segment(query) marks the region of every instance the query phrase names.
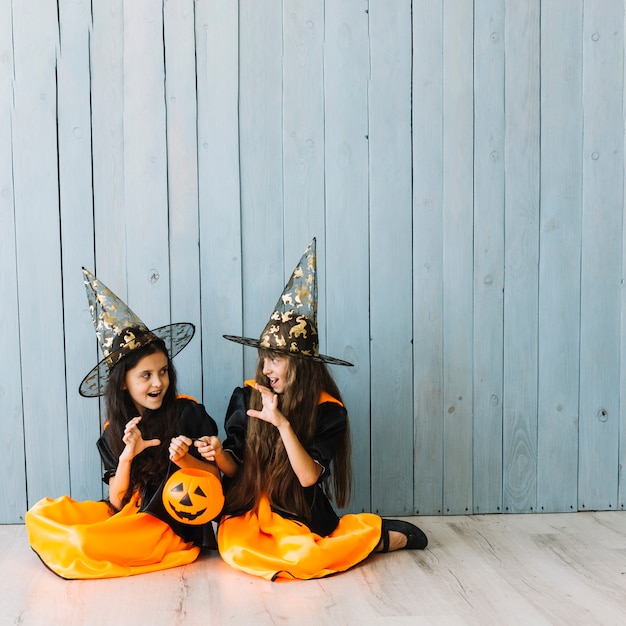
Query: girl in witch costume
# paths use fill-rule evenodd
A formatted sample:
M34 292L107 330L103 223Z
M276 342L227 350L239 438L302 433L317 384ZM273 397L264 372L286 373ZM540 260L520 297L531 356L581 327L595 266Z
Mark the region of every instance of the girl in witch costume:
M316 324L316 255L314 239L298 264L259 340L225 335L226 339L258 348L259 356L255 378L233 392L225 419L226 438L222 444L217 437L204 438L199 450L206 460L215 461L224 475L226 501L217 534L218 548L223 559L235 568L271 580L282 578L310 579L322 577L346 570L375 552L386 552L399 549L424 549L428 540L421 530L408 522L386 519L367 513L338 516L331 505L330 496L333 491L337 505L344 506L348 502L350 483L350 445L348 416L337 387L325 364L352 365L345 361L319 354Z
M107 422L103 433L97 444L104 466L104 480L109 486L109 500L77 502L66 496L55 499L43 498L26 513L25 521L31 546L49 568L61 577L71 579L107 578L145 573L190 563L196 559L202 546L215 547L212 524L192 525L187 524L188 510L176 520L166 511L161 496L164 483L172 473L180 468L201 469L220 477L215 464L202 459L192 441L217 434L217 425L201 405L191 398L177 395L175 370L171 359L187 345L194 333L193 325L186 323L168 325L151 331L119 298L87 270L83 269L89 303L97 335L105 358L84 378L79 389L81 395L89 397L105 396Z

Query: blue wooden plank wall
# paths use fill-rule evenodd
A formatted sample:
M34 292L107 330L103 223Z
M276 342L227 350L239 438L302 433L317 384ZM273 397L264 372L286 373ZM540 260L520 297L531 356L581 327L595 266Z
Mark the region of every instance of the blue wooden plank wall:
M351 412L355 482L350 510L371 510L385 515L538 512L624 509L626 486L622 468L626 451L626 328L624 190L624 0L344 0L335 3L318 0L113 0L93 2L3 0L0 4L0 312L4 351L0 364L0 432L4 461L0 466L0 523L22 522L25 509L43 496L103 497L95 443L104 418L98 400L80 398L77 384L99 357L82 283L81 266L89 267L151 326L186 320L197 325L195 341L176 359L182 391L201 399L220 425L232 388L253 373L255 354L221 338L222 333L258 335L288 276L312 237L318 237L320 349L356 363L354 368L333 368Z

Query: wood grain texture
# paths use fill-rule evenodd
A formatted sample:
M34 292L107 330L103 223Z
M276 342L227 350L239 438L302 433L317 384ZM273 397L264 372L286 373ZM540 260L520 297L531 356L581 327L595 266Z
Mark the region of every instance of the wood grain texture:
M578 3L553 2L543 7L541 25L542 54L541 63L541 195L539 293L539 353L537 453L537 505L539 511L571 511L577 509L578 398L576 391L579 381L580 272L582 165L581 149L583 118L581 94L582 90L582 42L579 34L582 29L582 5Z
M626 390L626 368L620 366L620 399L619 430L620 434L626 433L626 415L624 398L624 394ZM626 483L623 481L626 476L626 468L623 462L620 462L618 476L618 489L619 509L624 510L626 501ZM623 220L622 227L622 271L626 264L626 220ZM620 363L626 362L626 334L620 332ZM626 290L621 289L621 321L622 319L621 331L624 329L624 321L626 318ZM620 435L619 444L619 459L626 459L626 437ZM626 102L626 79L623 86L624 95L622 100ZM626 155L626 135L622 149ZM626 176L624 182L624 192L626 198ZM626 13L624 19L624 26L626 29Z
M0 359L0 405L3 417L0 421L0 440L12 443L6 446L6 459L0 466L0 482L3 486L4 504L0 506L0 523L23 521L23 514L27 507L26 492L25 450L21 443L24 439L23 405L21 391L19 319L15 222L15 201L12 165L14 149L12 141L12 116L14 107L12 78L13 74L13 51L11 33L11 13L9 4L5 3L0 6L0 294L0 328L5 329L4 352L6 358Z
M209 0L195 2L196 42L196 75L198 98L198 173L199 235L202 320L200 331L202 342L202 362L194 364L202 373L204 402L221 429L231 391L250 373L244 373L242 351L234 344L223 339L222 334L241 334L243 329L242 245L239 132L238 85L239 37L238 8L235 4Z
M503 299L504 273L504 214L505 192L504 170L505 102L505 79L504 4L499 0L492 0L476 4L474 43L474 206L473 229L474 242L473 381L474 386L473 453L473 510L477 513L496 513L502 511L503 372L503 330L504 322Z
M413 127L413 303L414 377L415 443L414 462L414 501L416 512L424 514L441 514L443 507L443 447L444 431L443 408L443 262L442 257L443 235L443 174L442 170L443 150L443 90L442 86L443 6L442 1L420 0L413 3Z
M411 20L410 2L396 3L395 12L388 11L384 2L369 3L371 83L369 103L370 191L370 352L372 381L386 380L383 394L375 386L371 389L372 475L372 511L399 515L413 514L413 434L412 363L412 317L397 314L411 309L412 280L412 251L411 232L412 226L411 115L410 100L411 66L410 34Z
M313 237L318 236L318 272L323 277L325 267L324 240L323 236L325 211L324 197L325 147L324 122L324 42L325 34L324 7L322 3L312 3L305 0L285 0L283 8L283 149L284 245L285 265L285 284L289 278L294 266ZM325 348L326 338L324 330L326 322L324 292L323 287L320 291L318 322L321 332L320 342ZM278 290L275 299L281 294Z
M504 511L529 512L536 509L537 439L538 299L539 202L539 120L539 45L540 3L534 1L521 4L509 1L505 2L505 41L506 51L505 74L505 222L504 351L503 371L504 375L503 490Z
M582 182L581 311L580 340L580 418L578 503L580 509L616 508L618 491L616 466L619 447L619 396L616 392L620 382L620 348L616 338L620 332L621 301L617 287L621 286L622 272L618 264L605 264L605 258L619 258L622 244L623 202L623 142L621 136L623 125L622 93L616 82L617 74L609 68L623 66L623 31L615 31L615 23L623 23L623 7L595 2L584 5L583 74L583 102L584 118Z
M108 4L97 3L92 7L91 62L91 90L93 169L95 264L90 270L123 299L127 297L126 235L125 230L125 197L124 192L125 170L124 137L124 4L122 0L114 0ZM92 337L95 363L100 355L95 337Z
M126 302L151 329L170 323L170 282L168 216L165 90L165 71L163 49L163 13L161 0L139 0L124 4L124 64L123 69L124 85L124 203L125 207L124 230L126 245L125 258L127 263L128 293ZM144 236L147 230L151 236Z
M327 353L326 284L326 263L324 231L325 223L324 182L325 161L324 108L324 64L323 47L325 32L323 5L302 0L287 0L283 6L283 122L283 233L284 275L282 285L287 283L296 264L311 240L316 237L318 285L318 304L317 319L321 353ZM273 295L274 301L280 296L282 289L276 288Z
M369 255L367 243L369 237L368 130L369 33L366 6L362 0L351 0L347 2L327 4L325 9L326 35L324 55L325 117L325 268L325 300L328 311L325 332L328 353L353 363L355 367L333 367L332 373L339 385L350 416L352 439L353 488L350 510L367 511L371 509L370 351L369 342L369 317L361 313L369 308Z
M94 268L94 243L92 155L90 89L90 61L89 46L91 14L87 5L81 3L63 2L59 4L60 52L57 63L58 107L59 193L63 304L63 311L66 364L65 378L66 382L69 464L71 495L78 500L99 498L102 494L100 461L93 453L92 444L100 435L99 403L93 399L81 397L76 391L83 378L97 363L98 357L86 347L93 345L94 331L82 280L81 267Z
M626 552L626 516L621 512L565 514L422 517L417 519L431 540L425 552L400 552L373 556L348 572L320 580L273 583L233 570L214 553L205 553L189 566L129 578L85 581L64 581L46 569L28 546L24 526L0 526L3 615L7 624L62 624L66 626L118 624L125 626L148 620L152 626L286 623L313 624L513 624L613 625L623 623L626 582L623 563Z
M281 4L267 1L241 0L239 8L239 72L240 86L239 103L241 218L242 236L242 283L232 288L242 289L243 297L242 321L235 317L232 321L248 337L259 337L285 284L284 275L292 271L308 243L304 243L294 259L286 259L284 255L283 138L283 78L282 74L283 16ZM231 346L243 353L245 377L253 376L257 356L254 350ZM227 334L237 334L226 329Z
M622 398L626 379L624 167L624 1L402 0L398 2L298 0L143 0L88 3L44 0L35 10L15 1L0 2L0 320L8 330L0 373L0 436L13 444L1 475L10 495L0 503L0 521L21 522L28 498L69 493L81 499L102 493L95 443L105 413L100 401L81 399L75 391L84 373L101 358L85 300L80 265L89 267L151 326L185 319L197 325L197 336L176 361L182 390L200 399L221 426L231 390L254 372L256 351L223 340L222 333L258 336L296 262L313 235L318 243L320 349L355 363L355 368L333 368L351 415L355 485L349 509L420 514L557 511L623 508L626 431Z
M58 27L56 4L47 3L42 7L13 6L14 108L12 115L13 170L19 326L20 353L7 361L21 368L25 460L29 506L45 495L56 496L69 492L68 430L65 379L64 331L62 304L61 249L59 210L57 102L56 68L58 48ZM33 38L39 42L39 55L31 54ZM56 473L50 468L65 468Z
M442 243L443 317L443 438L443 513L464 514L472 511L473 405L473 328L470 322L473 312L473 134L474 113L472 104L473 94L473 11L470 3L459 0L443 4L443 108L442 113L444 117L443 136L442 173L444 182L442 201L443 237Z
M190 322L196 326L196 335L193 340L177 358L175 363L180 390L198 399L202 398L202 370L197 365L201 360L202 343L199 234L198 189L198 138L197 117L195 17L193 1L165 1L163 6L166 129L166 173L169 245L170 291L170 320Z

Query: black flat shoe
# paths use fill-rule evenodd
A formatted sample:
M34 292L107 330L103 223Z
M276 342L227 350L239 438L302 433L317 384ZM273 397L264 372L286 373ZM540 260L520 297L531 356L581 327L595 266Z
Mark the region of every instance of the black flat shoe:
M416 526L408 522L399 520L386 519L382 518L382 528L381 537L383 544L381 552L385 553L389 551L389 532L394 531L399 532L406 536L407 540L406 545L401 549L417 550L422 550L427 547L428 541L427 536Z

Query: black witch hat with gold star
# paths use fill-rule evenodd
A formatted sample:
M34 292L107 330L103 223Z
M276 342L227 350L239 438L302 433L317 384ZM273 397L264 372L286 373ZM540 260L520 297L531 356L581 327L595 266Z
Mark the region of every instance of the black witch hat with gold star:
M227 339L248 346L315 360L325 363L352 367L353 364L337 358L319 354L319 343L317 327L317 284L316 261L316 239L314 238L299 261L281 295L259 339L227 335L223 335Z
M87 375L80 384L79 393L86 397L97 397L104 393L111 368L132 351L147 345L158 339L164 341L171 359L187 345L194 335L195 327L190 323L175 323L150 330L124 302L90 272L83 267L84 280L89 306L96 332L96 335L104 357Z

